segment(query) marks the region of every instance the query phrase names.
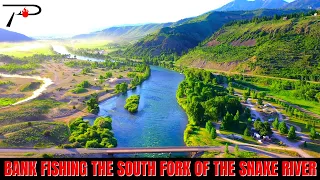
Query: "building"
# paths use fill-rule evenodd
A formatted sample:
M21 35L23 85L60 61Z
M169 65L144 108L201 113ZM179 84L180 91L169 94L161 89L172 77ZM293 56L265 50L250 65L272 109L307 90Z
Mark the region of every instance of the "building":
M288 20L288 18L287 17L283 17L283 20Z
M318 16L317 12L316 14L315 12L314 16Z

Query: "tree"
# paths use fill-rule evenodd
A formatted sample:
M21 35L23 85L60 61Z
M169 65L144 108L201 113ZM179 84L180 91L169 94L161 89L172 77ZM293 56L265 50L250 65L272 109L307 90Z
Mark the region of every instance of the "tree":
M246 103L249 97L245 92L243 95L243 98Z
M320 102L320 92L316 94L315 98Z
M211 133L211 138L214 139L217 137L216 129L213 127L211 130L210 135Z
M211 121L207 121L207 122L205 127L208 133L209 132L210 133L212 128L213 128L212 122Z
M244 136L248 136L246 137L250 136L250 132L248 128L247 127L244 131Z
M263 105L263 101L260 97L258 100L258 104L261 105Z
M286 124L283 120L279 125L279 130L281 134L287 134L288 133L288 129Z
M237 144L236 143L234 153L237 158L239 155L239 148Z
M234 115L233 122L235 127L238 127L240 118L240 113L238 110L235 116Z
M225 150L225 154L229 154L228 143L226 143Z
M262 128L263 124L260 120L256 120L254 123L254 128L258 131Z
M266 92L260 92L258 95L258 96L260 99L264 99L266 96Z
M195 101L196 102L192 102L188 104L187 109L187 114L189 114L191 122L192 122L196 125L201 125L203 123L204 117L203 119L204 115L204 111L205 111L201 104L199 102Z
M291 126L288 133L288 138L292 140L293 140L297 138L295 130L295 127L293 126Z
M221 128L227 130L228 128L229 130L232 124L233 118L234 118L233 115L228 112L227 112L222 121Z
M317 138L317 134L315 128L312 127L310 130L310 138L313 140Z
M86 102L87 108L89 112L93 114L97 114L99 111L99 105L98 96L95 92L95 94L92 94L90 99L87 101Z
M308 129L309 131L310 125L308 121L306 124L306 129Z
M304 145L305 149L307 146L307 142L305 140Z
M272 124L273 128L277 130L278 130L279 126L279 122L278 117L276 117L274 122Z
M246 119L251 117L251 112L250 108L245 108L244 113L245 114L243 114Z

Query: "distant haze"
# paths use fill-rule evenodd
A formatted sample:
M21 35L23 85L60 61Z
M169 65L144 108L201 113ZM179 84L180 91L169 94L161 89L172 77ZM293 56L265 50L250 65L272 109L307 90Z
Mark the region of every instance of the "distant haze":
M59 35L68 36L100 30L108 27L129 24L160 23L177 21L184 18L196 16L218 8L232 1L233 0L163 0L159 1L153 0L78 0L76 1L70 0L1 0L1 4L36 4L42 6L42 14L35 16L30 16L26 18L19 16L14 17L11 27L7 29L6 25L10 17L13 12L19 12L24 7L0 7L0 27L8 30L18 32L30 36L55 36ZM30 13L35 11L35 9L29 8ZM288 0L289 3L294 0Z

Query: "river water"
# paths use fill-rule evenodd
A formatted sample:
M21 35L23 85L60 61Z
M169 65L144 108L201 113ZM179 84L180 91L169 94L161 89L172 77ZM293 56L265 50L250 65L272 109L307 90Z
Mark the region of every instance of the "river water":
M153 147L176 146L184 146L183 134L187 124L187 117L184 111L178 104L176 100L176 91L180 82L184 79L184 76L177 72L154 66L151 66L151 76L144 82L134 90L130 90L126 94L117 96L100 103L100 111L99 116L111 116L113 120L113 131L118 142L118 147ZM140 95L140 102L137 114L130 114L124 107L126 98L134 94ZM142 156L153 157L165 156L167 155L155 154ZM56 51L62 54L69 54L66 52L62 52ZM92 123L95 119L89 119ZM87 58L83 58L85 61Z

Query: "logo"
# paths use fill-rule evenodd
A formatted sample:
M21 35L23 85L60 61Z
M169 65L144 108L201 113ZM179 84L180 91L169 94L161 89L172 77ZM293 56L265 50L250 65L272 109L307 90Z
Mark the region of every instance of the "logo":
M7 27L10 27L14 17L14 15L19 15L25 18L29 17L27 16L37 15L41 13L41 7L37 5L29 4L4 4L3 7L24 7L24 9L18 13L16 14L14 11L13 13L7 24ZM36 12L30 13L28 9L26 8L29 7L35 7L39 10Z

